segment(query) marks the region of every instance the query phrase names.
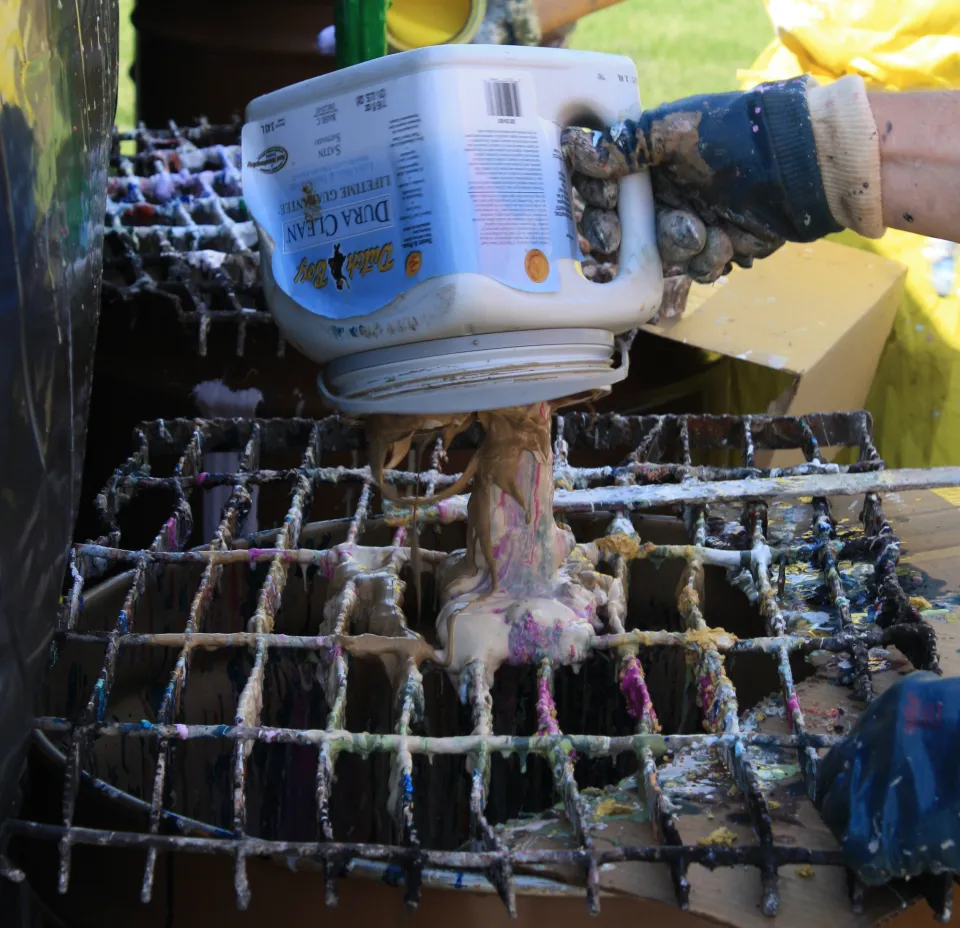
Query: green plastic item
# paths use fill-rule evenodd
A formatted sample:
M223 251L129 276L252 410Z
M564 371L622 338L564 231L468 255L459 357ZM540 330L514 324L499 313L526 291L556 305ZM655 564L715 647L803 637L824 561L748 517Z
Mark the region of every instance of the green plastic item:
M335 7L335 26L337 67L343 68L368 60L384 56L387 52L386 25L386 10L390 0L337 0Z

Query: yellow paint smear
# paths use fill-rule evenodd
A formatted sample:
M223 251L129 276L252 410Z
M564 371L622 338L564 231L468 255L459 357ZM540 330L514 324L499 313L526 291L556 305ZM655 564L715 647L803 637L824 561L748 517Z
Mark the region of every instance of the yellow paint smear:
M949 503L954 506L960 506L960 487L947 488L935 489L933 492Z
M699 839L698 845L703 846L715 845L732 846L737 840L736 834L726 827L722 826L706 836Z
M713 628L706 627L688 631L685 634L686 643L695 645L702 650L717 649L721 646L728 646L733 644L738 640L735 635L721 628Z
M638 558L644 546L638 536L621 533L616 533L596 539L595 543L599 551L605 554L619 556L629 560Z
M637 811L635 806L621 802L613 798L606 798L597 804L593 811L594 815L599 818L617 815L623 815L632 814Z

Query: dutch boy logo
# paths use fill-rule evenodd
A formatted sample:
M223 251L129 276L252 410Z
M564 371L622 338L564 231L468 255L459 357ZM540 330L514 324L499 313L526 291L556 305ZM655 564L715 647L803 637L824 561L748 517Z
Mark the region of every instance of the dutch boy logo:
M286 149L280 146L271 146L263 151L255 160L247 162L247 167L258 170L266 174L274 174L279 172L286 164L288 160L288 153Z

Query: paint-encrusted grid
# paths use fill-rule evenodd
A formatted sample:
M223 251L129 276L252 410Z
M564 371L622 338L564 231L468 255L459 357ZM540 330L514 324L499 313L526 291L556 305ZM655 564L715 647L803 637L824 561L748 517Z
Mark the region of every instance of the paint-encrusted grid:
M166 130L114 131L105 223L103 299L129 305L147 305L144 296L173 311L181 324L196 332L198 352L205 356L212 326L236 327L237 353L242 355L248 326L275 326L262 296L257 234L242 194L239 125L220 126L203 123L185 129L172 122ZM278 337L278 353L284 352L284 341Z
M879 492L929 485L925 472L886 471L873 446L867 413L835 414L796 418L564 414L555 420L555 509L561 522L591 514L604 525L608 568L628 584L630 558L680 559L685 565L676 603L686 631L632 631L592 639L593 659L614 654L622 700L635 725L631 736L559 731L553 699L554 665L537 656L536 734L528 738L493 733L493 703L480 664L467 665L457 687L470 707L472 730L439 739L424 736L423 678L444 672L431 664L407 665L395 688L395 730L388 735L346 729L347 684L357 665L333 636L276 634L273 626L285 588L300 572L327 571L351 558L374 557L378 581L402 585L401 564L410 564L410 533L429 524L463 520L462 500L420 509L415 529L398 511L378 512L360 433L334 416L321 420L177 420L146 423L136 430L136 448L96 500L106 527L102 537L75 548L58 641L105 644L104 664L82 711L74 718L40 717L38 730L65 743L67 767L61 824L12 821L9 833L60 841L60 890L66 891L73 845L90 844L145 849L144 901L150 896L158 851L220 853L234 857L237 904L249 902L246 859L258 855L308 858L323 864L328 904L337 900L336 884L354 860L390 867L402 873L407 903L416 905L425 873L448 871L483 875L513 913L519 869L538 864L569 865L582 872L588 906L598 910L601 866L624 861L660 862L669 867L678 905L689 904L688 866L757 868L762 911L771 916L779 910L778 868L791 864L842 865L838 852L775 843L768 803L746 747L765 744L794 748L808 795L814 790L819 752L836 738L807 732L788 658L795 652L827 651L849 655L854 692L863 700L872 698L869 649L894 644L920 668L938 670L935 637L897 581L898 541L881 509ZM670 804L664 800L657 764L664 752L692 746L718 755L741 787L757 841L750 846L683 845ZM148 738L158 746L147 830L135 833L76 827L74 816L87 750L95 738ZM559 850L508 849L486 815L492 756L500 753L546 758L578 846ZM252 837L245 816L252 786L247 759L254 742L279 751L284 744L306 745L315 751L317 819L312 841ZM656 841L600 851L593 845L591 813L577 780L574 755L597 757L634 752ZM333 772L343 753L392 756L395 840L389 844L348 843L335 834L330 813L339 800ZM165 782L172 749L201 739L232 745L233 827L224 829L188 822L171 812ZM456 850L423 846L415 826L414 804L420 801L412 757L443 753L465 756L470 762L469 842ZM334 681L325 728L264 727L261 716L265 670L278 653L314 653ZM695 584L702 567L728 558L737 549L752 575L766 634L741 641L709 631ZM653 648L684 648L695 674L704 734L663 735L644 680L644 659ZM195 653L248 646L252 661L235 714L204 724L191 724L181 712ZM134 723L110 722L110 703L120 649L179 648L156 718ZM725 657L752 652L775 662L792 735L740 731L738 696L725 670ZM248 631L208 633L203 626L225 564L269 564ZM815 565L837 626L831 635L817 638L789 632L781 597L784 571L797 562ZM151 634L139 613L147 583L161 573L199 567L203 569L183 633ZM321 549L301 546L304 524L313 501L345 485L358 491L342 545ZM174 503L148 548L124 548L119 519L139 496L158 489L169 492ZM108 632L85 629L84 590L120 565L130 570L125 601ZM280 528L239 547L253 489L272 485L289 487L289 510ZM873 564L876 621L854 624L838 569L841 560ZM768 509L776 500L810 498L814 518L803 537L768 545ZM683 515L690 545L651 545L634 535L630 515L649 510ZM219 485L232 488L215 537L204 546L188 548L198 499ZM436 444L427 471L390 473L389 481L430 495L456 478L442 471L447 450ZM860 497L862 534L839 538L828 498L840 495ZM801 448L807 463L775 472L756 467L755 458L766 450ZM332 603L338 631L347 636L361 576ZM204 454L228 450L240 453L235 474L205 473ZM695 455L726 450L741 455L734 467L696 465ZM296 449L300 466L263 470L260 459ZM855 465L824 464L820 448L854 448ZM391 545L375 549L364 544L371 526L393 525ZM423 544L418 562L426 573L447 554ZM151 467L161 454L179 458L171 476L156 476ZM618 466L577 466L580 456L600 451ZM398 637L389 645L401 656L410 654L410 637ZM324 459L353 453L352 466L327 466ZM454 447L476 445L477 428L458 439ZM99 788L118 797L121 791L100 781Z

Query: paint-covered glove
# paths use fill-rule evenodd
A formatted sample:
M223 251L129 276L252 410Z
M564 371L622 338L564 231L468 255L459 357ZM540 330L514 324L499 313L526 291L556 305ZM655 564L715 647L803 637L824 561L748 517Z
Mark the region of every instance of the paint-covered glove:
M540 45L543 37L539 15L536 7L532 0L488 0L483 21L471 43L486 45L511 45L534 46Z
M824 820L840 843L847 865L867 884L881 884L893 879L914 878L926 873L960 872L960 678L942 678L929 672L915 672L901 679L871 703L845 739L830 750L818 769L816 801Z
M883 234L880 188L879 141L863 82L859 77L847 77L821 88L808 77L760 85L753 90L693 97L646 111L637 122L626 121L601 132L572 128L564 130L563 145L575 189L586 205L580 230L591 253L602 256L613 254L619 246L620 230L615 211L618 191L615 179L650 168L657 208L657 234L665 276L686 275L704 283L715 280L735 263L745 267L775 251L785 241L811 241L847 226L873 238Z

